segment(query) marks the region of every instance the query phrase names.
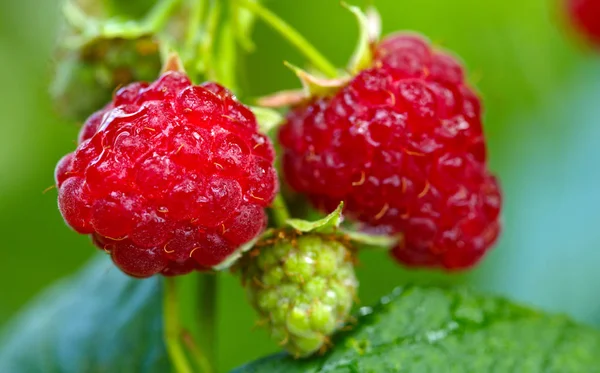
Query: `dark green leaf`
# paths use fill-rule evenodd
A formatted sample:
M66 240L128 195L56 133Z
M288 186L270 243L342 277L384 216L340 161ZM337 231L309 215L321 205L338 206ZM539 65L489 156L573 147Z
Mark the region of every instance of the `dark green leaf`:
M600 333L588 327L577 325L565 317L544 315L536 311L513 304L501 298L479 296L463 289L446 290L437 288L408 287L384 298L376 308L362 307L356 327L335 339L335 348L324 356L303 360L296 360L285 354L272 356L238 369L236 373L267 372L304 373L401 372L600 372Z
M94 260L78 273L54 286L33 301L9 327L0 340L0 372L21 373L119 373L170 372L170 366L162 338L162 315L160 278L136 280L123 275L106 256Z

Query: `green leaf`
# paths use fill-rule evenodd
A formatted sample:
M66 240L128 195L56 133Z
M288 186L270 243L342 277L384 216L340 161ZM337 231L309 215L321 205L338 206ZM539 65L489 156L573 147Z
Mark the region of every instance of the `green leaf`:
M264 134L268 134L271 130L275 128L279 125L283 123L283 116L278 112L274 110L266 108L253 106L251 109L256 118L259 125L260 132Z
M288 219L286 223L293 228L303 233L315 231L316 232L326 233L335 231L341 222L344 203L342 201L335 210L325 217L319 220L315 221L308 221L300 219Z
M351 331L334 338L334 349L323 356L297 361L284 353L266 358L237 369L236 373L269 372L301 373L400 372L585 372L600 372L600 333L589 327L576 325L564 316L548 316L527 308L513 304L502 298L480 296L463 289L450 289L410 287L404 289L398 289L389 296L383 298L380 304L373 309L366 307L360 308L357 325Z
M52 287L36 299L10 325L0 339L0 372L27 373L51 372L56 373L136 372L145 373L162 373L170 371L170 365L163 342L162 310L161 299L162 290L160 278L137 280L124 275L111 262L105 255L94 260L78 273Z

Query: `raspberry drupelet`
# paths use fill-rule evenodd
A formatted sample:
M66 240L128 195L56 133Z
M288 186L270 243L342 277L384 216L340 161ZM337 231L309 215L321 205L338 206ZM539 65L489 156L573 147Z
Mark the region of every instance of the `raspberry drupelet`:
M284 150L284 171L286 180L293 189L308 196L315 206L331 212L342 200L346 202L345 214L363 223L365 229L385 233L403 233L403 242L392 251L394 257L408 266L462 269L474 265L495 242L499 234L500 190L496 178L488 171L485 140L482 130L480 99L465 82L461 65L455 58L444 52L433 49L425 39L415 34L401 33L389 36L374 46L374 59L371 67L360 72L331 97L316 97L292 109L279 133Z
M151 84L133 83L119 90L105 108L90 116L81 131L76 151L63 157L56 166L55 177L59 190L58 205L65 222L77 232L91 235L94 244L108 252L117 266L131 276L143 278L157 274L176 275L218 266L235 253L240 246L254 239L267 225L265 209L272 201L278 188L276 172L273 166L274 152L270 139L259 133L255 115L226 89L216 83L205 83L199 86L193 85L184 73L169 70Z

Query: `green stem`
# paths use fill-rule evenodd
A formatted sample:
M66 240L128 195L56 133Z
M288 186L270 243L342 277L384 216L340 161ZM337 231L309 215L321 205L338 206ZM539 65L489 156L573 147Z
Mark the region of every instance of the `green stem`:
M237 0L239 4L252 12L259 17L277 31L299 50L303 54L323 73L330 78L334 78L338 76L338 72L335 66L329 61L309 42L297 31L271 11L263 7L258 3L251 0Z
M197 349L200 353L197 360L202 362L198 365L205 366L204 373L211 373L217 371L216 360L216 341L217 303L217 291L218 275L211 273L198 273L198 313L199 336Z
M204 15L205 5L205 0L191 0L189 21L188 21L185 39L185 49L186 53L190 53L191 58L195 58L195 49L202 21Z
M146 27L155 32L161 30L168 21L172 13L182 0L160 0L150 11L144 20L144 23Z
M188 360L180 340L181 327L179 321L179 312L177 300L175 278L165 278L164 301L164 311L163 315L164 321L164 335L166 346L168 353L177 373L194 373Z
M71 1L64 2L63 10L64 18L68 21L69 25L75 28L85 32L91 28L97 26L96 22L92 18L87 16L81 9L81 8Z
M218 31L219 21L221 13L221 0L211 0L208 17L207 17L203 43L200 47L201 53L203 57L206 76L209 80L217 80L217 72L214 65L214 52L215 37Z
M273 202L271 209L276 226L281 227L286 226L287 220L291 217L284 199L281 193L278 193Z
M251 35L247 34L248 29L242 26L240 20L241 8L238 4L237 0L229 0L230 18L232 24L233 32L235 35L236 40L239 44L246 52L250 52L255 49L255 45L251 39Z
M211 364L208 359L203 353L198 346L194 340L193 336L187 331L183 331L182 338L188 350L194 358L197 366L202 373L214 373Z
M236 65L237 67L236 40L231 19L227 19L222 25L219 46L219 63L215 65L216 77L217 81L234 92L237 92L238 86L237 87Z

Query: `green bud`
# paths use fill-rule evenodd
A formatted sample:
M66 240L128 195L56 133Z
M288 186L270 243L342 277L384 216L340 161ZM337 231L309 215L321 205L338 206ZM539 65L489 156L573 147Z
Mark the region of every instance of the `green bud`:
M265 246L257 245L260 250L258 255L247 256L238 263L242 278L242 282L246 287L249 299L259 314L261 320L266 320L271 337L296 357L305 357L328 347L329 337L343 326L349 315L358 286L349 250L341 243L328 236L312 233L298 235L291 233L288 237L278 238L276 242Z

